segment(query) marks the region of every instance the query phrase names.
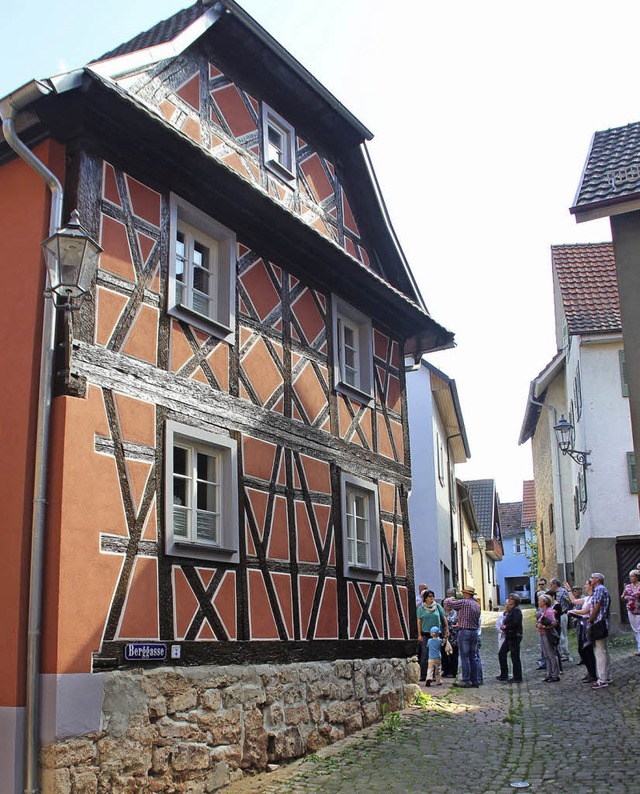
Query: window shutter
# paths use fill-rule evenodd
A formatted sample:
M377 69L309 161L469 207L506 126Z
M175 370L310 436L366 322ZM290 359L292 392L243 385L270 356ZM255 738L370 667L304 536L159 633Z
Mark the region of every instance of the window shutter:
M622 397L629 397L628 389L626 368L625 355L625 351L620 349L619 353L620 373L621 381Z

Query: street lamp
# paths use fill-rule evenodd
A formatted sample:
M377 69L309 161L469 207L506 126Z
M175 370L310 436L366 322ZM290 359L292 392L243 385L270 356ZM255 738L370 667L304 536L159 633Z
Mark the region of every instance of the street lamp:
M49 287L46 292L52 297L55 307L73 310L77 310L89 294L91 278L99 256L103 249L88 233L81 224L78 211L74 209L71 214L71 218L67 226L60 229L49 237L41 244L44 250L49 276Z
M585 452L573 449L571 446L573 437L574 427L571 423L566 420L563 414L560 420L554 427L557 444L563 455L569 455L574 461L583 466L584 471L589 466L588 457L590 451Z
M571 445L574 437L574 426L566 420L565 416L561 414L561 419L554 426L557 444L563 455L568 455L577 463L583 467L582 481L584 490L584 499L582 502L580 494L576 498L580 499L580 510L586 510L587 500L587 468L590 464L587 457L592 453L589 451L582 451L573 449Z

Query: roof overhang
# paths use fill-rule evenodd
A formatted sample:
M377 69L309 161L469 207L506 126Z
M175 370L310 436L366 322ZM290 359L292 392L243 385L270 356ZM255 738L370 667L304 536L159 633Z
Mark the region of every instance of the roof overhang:
M259 248L267 256L271 255L295 275L310 277L319 286L338 293L355 306L378 320L382 328L407 341L410 355L453 346L453 334L434 321L425 309L347 253L338 245L307 224L167 122L161 115L91 68L87 68L78 73L61 76L52 81L30 83L24 92L31 100L40 97L29 109L29 117L35 121L28 130L41 138L44 130L60 140L89 139L99 141L104 155L116 158L126 167L149 174L150 185L161 189L169 184L186 199L193 202L232 228L241 229L246 244ZM15 101L13 92L4 102Z
M529 391L525 413L518 442L519 446L527 442L535 433L541 410L540 403L544 403L546 392L549 386L563 369L566 363L566 354L564 350L559 352L543 370L531 381Z
M426 361L422 361L420 365L429 371L431 390L446 436L453 460L457 464L466 462L471 455L455 381Z
M605 201L584 205L572 206L569 211L574 215L577 223L633 212L640 210L640 196L627 195L616 199L609 199Z

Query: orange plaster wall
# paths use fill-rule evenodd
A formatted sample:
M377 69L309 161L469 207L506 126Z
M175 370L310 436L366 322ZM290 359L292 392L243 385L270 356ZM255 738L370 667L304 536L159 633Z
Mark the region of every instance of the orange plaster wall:
M2 666L3 673L0 677L0 706L24 706L24 678L26 639L26 613L33 490L33 471L44 280L44 263L39 245L49 234L50 193L41 178L19 158L0 166L0 256L5 276L3 288L3 307L0 313L0 336L4 341L2 349L3 386L0 392L0 448L7 453L0 457L0 557L3 562L3 572L0 578L0 635L3 639ZM35 154L62 179L64 174L64 148L52 141L45 141L36 147Z
M96 434L109 437L104 404L100 389L90 385L86 399L63 397L57 399L54 413L55 443L53 459L47 576L45 580L45 597L43 673L78 673L91 671L91 653L99 649L105 622L123 561L122 555L100 553L100 533L107 532L127 537L126 524L114 457L95 453L94 440Z

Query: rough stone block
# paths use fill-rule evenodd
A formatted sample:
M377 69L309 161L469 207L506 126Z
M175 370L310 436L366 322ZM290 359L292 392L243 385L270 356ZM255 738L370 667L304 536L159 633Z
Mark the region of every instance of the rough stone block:
M306 687L296 684L292 684L284 688L283 697L285 704L293 704L301 701L306 700Z
M297 704L299 705L287 706L284 711L284 720L288 725L295 726L301 723L309 721L309 710L306 704Z
M68 794L71 790L70 771L65 768L43 769L42 778L42 794Z
M363 704L362 708L362 712L365 726L368 726L374 723L379 719L380 713L380 705L377 700L374 702Z
M152 748L124 738L117 738L105 737L98 742L98 748L100 755L100 764L101 770L116 773L121 775L126 772L132 775L139 774L146 774L152 763Z
M175 739L188 740L198 742L202 742L206 740L206 735L198 724L174 720L167 716L159 719L155 726L158 736L165 739ZM205 724L202 719L201 724Z
M358 712L351 715L346 719L344 727L347 734L353 733L363 728L364 725L362 713Z
M161 694L150 699L148 709L150 720L156 720L167 714L167 706L165 698Z
M240 741L242 733L242 713L241 708L237 707L220 713L206 712L201 715L199 719L199 723L200 727L208 730L211 734L211 744L229 744Z
M321 735L320 731L317 728L308 733L306 741L307 741L307 748L308 752L315 752L321 748L326 746L328 742L327 738Z
M274 703L265 710L265 722L271 727L277 728L283 725L285 720L285 711L281 703Z
M173 751L171 759L171 765L175 771L200 770L209 768L210 764L210 749L205 745L191 744L180 744Z
M306 744L297 728L291 727L281 733L275 735L270 743L269 759L272 761L279 761L298 757L304 754L306 748Z
M263 715L258 709L254 709L246 713L244 719L244 739L242 751L241 766L244 768L254 767L262 769L267 762L267 745L268 737L264 727Z
M211 761L212 765L225 763L231 771L239 768L241 760L241 754L240 747L236 744L229 745L222 745L214 748L211 752Z
M197 691L195 687L189 687L174 693L167 697L166 704L166 710L167 714L174 714L177 712L186 712L196 707L197 703Z
M335 663L334 674L339 678L351 678L353 671L353 662L345 660L340 660Z
M85 771L71 770L71 780L74 794L97 794L98 788L98 782L95 771Z
M214 711L219 710L222 706L222 692L218 689L208 689L200 694L200 704L202 708Z
M234 686L226 688L222 693L223 705L226 708L230 708L239 703L245 707L264 704L266 700L266 694L264 688L260 685L242 682Z
M54 744L43 748L41 752L41 760L43 768L59 768L77 766L96 763L96 746L93 741L86 739L72 739L67 741Z
M169 770L169 762L171 754L171 747L154 747L152 751L152 764L151 769L156 774L165 772Z

